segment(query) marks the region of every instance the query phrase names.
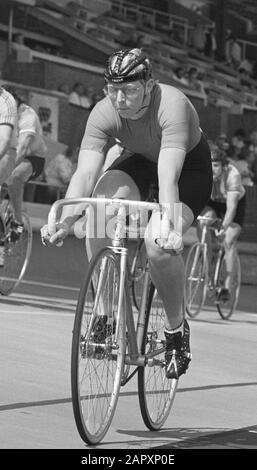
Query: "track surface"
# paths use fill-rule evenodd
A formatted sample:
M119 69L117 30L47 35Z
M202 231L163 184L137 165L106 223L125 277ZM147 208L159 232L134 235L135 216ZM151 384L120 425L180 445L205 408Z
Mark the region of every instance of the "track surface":
M82 275L86 267L86 260L82 258L83 242L67 240L62 249L47 249L41 246L38 235L34 234L31 262L24 281L13 295L0 298L0 353L1 401L0 408L1 428L0 449L89 449L81 439L76 429L72 411L70 385L70 360L71 336L77 295ZM256 288L244 286L242 292L238 309L230 321L222 321L212 306L208 307L194 320L190 320L193 359L187 374L180 379L179 387L170 416L162 430L158 432L149 432L145 427L139 411L136 380L132 380L123 388L113 422L104 440L97 448L102 449L244 449L257 448L256 395L257 391L256 342L257 329L256 302Z

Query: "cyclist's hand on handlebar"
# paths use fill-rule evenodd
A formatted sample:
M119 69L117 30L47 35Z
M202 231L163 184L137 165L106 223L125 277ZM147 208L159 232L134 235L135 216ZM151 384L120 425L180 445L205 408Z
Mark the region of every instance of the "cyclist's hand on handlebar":
M219 230L215 230L215 233L216 237L220 238L221 239L225 237L225 230L223 226L221 226Z
M173 230L171 230L166 238L158 238L155 240L159 247L166 251L168 251L174 254L180 254L182 251L184 247L182 236L181 234Z
M43 245L46 246L50 247L57 246L61 246L63 241L67 236L69 232L69 228L67 224L64 222L60 222L56 224L56 231L52 236L49 232L49 228L47 224L42 227L41 230L41 240Z

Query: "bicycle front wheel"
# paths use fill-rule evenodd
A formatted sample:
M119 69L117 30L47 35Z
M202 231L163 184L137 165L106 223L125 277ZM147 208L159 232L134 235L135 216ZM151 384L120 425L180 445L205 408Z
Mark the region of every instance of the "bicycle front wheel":
M3 255L2 264L0 267L0 293L3 295L8 295L15 290L22 279L24 275L28 265L31 253L32 243L32 229L28 215L24 212L22 215L23 228L23 232L18 240L14 242L10 241L8 236L6 237L4 243L0 249L3 250Z
M164 356L165 352L165 338L164 333L166 316L162 302L157 292L152 284L150 292L146 316L146 320L143 338L142 349L142 354L148 355L147 364L143 367L139 367L138 372L138 387L140 408L143 420L147 428L151 430L158 430L161 428L168 417L174 400L178 383L178 379L166 379L165 360Z
M131 272L132 284L131 289L132 287L132 296L134 304L139 312L140 304L142 296L144 282L145 270L147 260L147 256L146 251L144 240L140 240L135 253L132 263Z
M241 280L241 268L240 261L238 253L236 253L234 263L230 286L230 295L229 300L225 301L216 301L217 309L221 318L226 320L230 318L236 308L238 301L240 292ZM219 271L218 277L217 288L225 287L225 283L227 272L226 267L225 254L222 258Z
M72 402L76 425L81 437L87 444L94 445L102 440L110 426L117 402L120 388L126 344L125 337L125 313L117 323L117 316L120 276L119 259L111 249L105 248L96 255L90 262L88 272L80 291L75 317L72 342L71 369Z
M201 244L197 242L190 249L187 257L185 269L185 299L186 311L190 318L194 318L200 312L203 305L205 301L207 291L208 277L208 263L207 258L205 255Z

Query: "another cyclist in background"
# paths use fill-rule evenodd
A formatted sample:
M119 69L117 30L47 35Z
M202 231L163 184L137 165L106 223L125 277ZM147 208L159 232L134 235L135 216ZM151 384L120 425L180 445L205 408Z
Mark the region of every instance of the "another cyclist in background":
M9 161L15 160L15 152L10 149L13 131L15 125L17 120L17 105L15 100L11 94L7 91L4 88L0 87L0 175L3 175L3 179L1 176L1 181L5 181L4 177L4 171Z
M104 70L106 97L95 105L89 117L81 146L77 170L71 180L66 197L84 197L101 195L107 197L120 197L128 199L146 200L151 183L155 183L159 189L159 203L165 203L169 209L169 221L166 233L162 233L159 213L153 213L145 233L145 242L149 260L151 277L162 299L167 316L166 333L166 373L168 378L177 378L187 370L191 357L189 339L189 325L185 319L182 305L185 279L184 266L181 254L182 242L182 234L174 231L174 203L181 203L182 212L182 233L187 230L206 205L211 193L212 183L212 173L210 151L206 140L199 126L199 118L195 109L187 97L179 90L171 86L159 83L152 77L152 69L149 58L139 48L116 51L110 57ZM66 206L63 210L61 220L54 235L49 233L47 225L41 229L43 243L52 245L65 237L74 221L72 206ZM126 151L117 158L97 182L100 172L105 160L105 148L110 138L117 139ZM94 253L107 243L102 239L87 239L88 254Z
M43 139L43 134L40 122L37 114L34 109L24 103L19 96L14 88L10 86L4 87L14 99L16 103L18 111L10 145L10 150L0 163L0 184L7 182L9 194L14 209L15 219L12 225L12 238L19 237L23 229L21 212L23 197L24 183L39 176L44 169L45 161L46 146Z
M236 243L242 229L245 213L246 202L245 191L240 174L233 164L229 164L226 153L214 144L210 143L213 174L213 187L210 200L202 215L209 217L217 217L222 219L222 225L217 234L220 237L224 237L224 244L226 256L226 265L227 275L225 285L220 291L218 295L218 300L225 301L229 300L230 296L230 289L231 277L233 270L233 266Z

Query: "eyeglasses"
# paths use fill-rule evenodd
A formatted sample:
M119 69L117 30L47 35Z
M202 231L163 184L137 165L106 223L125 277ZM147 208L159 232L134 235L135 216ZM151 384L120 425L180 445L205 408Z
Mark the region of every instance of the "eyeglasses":
M127 98L133 98L137 96L138 92L142 87L140 86L136 86L132 84L128 84L121 86L115 86L111 84L107 84L104 88L105 93L111 97L112 98L116 98L117 95L120 90Z

